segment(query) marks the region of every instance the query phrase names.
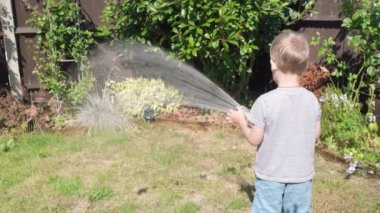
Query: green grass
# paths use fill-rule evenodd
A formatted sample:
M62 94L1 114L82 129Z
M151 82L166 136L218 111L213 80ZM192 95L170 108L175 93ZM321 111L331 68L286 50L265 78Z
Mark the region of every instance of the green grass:
M136 211L138 207L138 205L132 201L128 201L124 202L124 203L121 208L120 211L126 213L132 213Z
M3 174L0 178L0 186L6 187L7 188L12 186L19 182L19 179L17 175L15 174Z
M181 161L182 157L182 155L180 151L178 150L164 150L154 153L153 154L153 158L161 165L168 166L177 164Z
M174 209L173 213L194 213L199 212L200 208L200 206L195 203L191 202L187 202Z
M233 199L229 202L228 207L231 209L244 209L248 207L247 204L246 200L244 199L239 198L235 198Z
M93 202L103 200L112 197L113 193L113 191L111 187L105 186L95 186L88 192L87 196L90 201Z
M249 211L251 204L247 193L241 189L242 183L251 184L254 179L251 166L255 153L254 148L244 141L241 133L223 129L194 130L173 124L152 123L143 127L135 136L118 133L94 133L90 136L73 133L26 134L13 137L14 147L6 152L0 152L0 201L2 205L0 212L149 212L167 213L216 212L244 213ZM316 157L316 174L314 179L313 212L375 212L380 206L380 183L378 179L370 179L362 177L344 178L345 167L340 164L326 161L320 156ZM11 137L1 136L0 143L7 142Z
M161 202L165 203L165 205L175 204L178 201L182 199L182 197L180 193L174 190L168 189L162 189L161 194Z
M83 185L79 177L71 177L67 178L56 176L49 178L48 184L49 184L54 191L61 195L74 195L79 194L80 191L83 186Z

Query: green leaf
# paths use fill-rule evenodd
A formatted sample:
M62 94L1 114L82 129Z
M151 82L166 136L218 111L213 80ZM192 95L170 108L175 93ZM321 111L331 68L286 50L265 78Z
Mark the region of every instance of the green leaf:
M234 45L238 47L239 45L240 44L236 41L232 40L228 40L227 42Z
M221 43L223 43L223 47L225 52L229 52L230 49L228 43L224 41Z
M217 41L211 42L211 46L214 48L217 48L219 45L219 40L215 40Z
M189 44L192 48L194 45L194 40L192 36L190 36L189 39Z
M197 55L197 50L196 49L192 49L192 55L196 57Z
M360 18L361 18L362 15L365 14L365 11L361 9L359 10L357 10L352 16L352 21L354 21L354 22L358 20Z
M352 24L352 20L350 18L347 18L343 19L342 27L349 28L351 28Z
M366 73L370 76L375 76L375 75L377 71L375 68L376 67L370 66L369 66L366 71L368 72Z

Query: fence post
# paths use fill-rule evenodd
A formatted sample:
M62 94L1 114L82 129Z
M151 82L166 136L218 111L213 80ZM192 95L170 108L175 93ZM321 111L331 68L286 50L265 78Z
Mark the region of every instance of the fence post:
M11 0L3 0L0 4L1 15L0 15L3 33L4 33L4 41L5 55L8 66L9 80L10 85L11 89L11 94L16 98L21 101L22 99L22 89L21 80L18 57L18 51L16 42L15 29L15 24L13 16L12 4Z

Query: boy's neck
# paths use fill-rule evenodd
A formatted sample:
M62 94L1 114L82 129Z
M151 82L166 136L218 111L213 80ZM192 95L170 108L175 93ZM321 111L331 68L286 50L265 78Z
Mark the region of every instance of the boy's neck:
M282 73L280 72L277 78L277 83L278 87L299 87L301 86L299 80L300 82L300 76L298 74L286 73Z

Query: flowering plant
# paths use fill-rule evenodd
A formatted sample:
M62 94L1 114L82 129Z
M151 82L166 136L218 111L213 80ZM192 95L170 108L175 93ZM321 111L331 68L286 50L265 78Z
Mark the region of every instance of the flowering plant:
M377 136L378 127L374 115L370 112L365 115L361 113L362 107L360 103L355 101L345 94L339 89L330 85L325 90L324 95L320 97L322 113L322 129L321 142L323 146L336 150L344 154L352 153L354 159L374 163L380 163L380 156L379 152L380 148L380 137Z

